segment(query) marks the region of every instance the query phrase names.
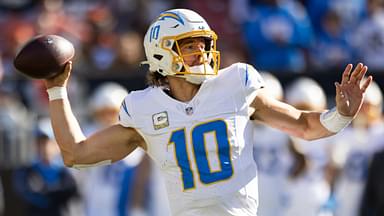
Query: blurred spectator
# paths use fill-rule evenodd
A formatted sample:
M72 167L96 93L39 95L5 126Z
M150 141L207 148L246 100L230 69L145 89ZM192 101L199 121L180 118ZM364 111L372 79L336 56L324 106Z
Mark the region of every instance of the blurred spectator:
M3 79L4 73L4 69L1 55L1 51L0 54L0 84Z
M367 179L367 175L369 163L374 153L384 146L384 123L382 117L383 96L380 88L376 82L372 82L366 92L361 110L355 119L352 123L352 127L348 127L342 132L336 136L336 144L333 153L333 160L340 170L334 186L334 192L337 204L336 212L335 216L354 216L358 215L365 183Z
M111 9L113 14L117 21L116 29L118 33L122 33L132 31L137 31L143 34L146 30L146 27L151 19L147 16L143 17L142 15L144 14L148 15L149 6L153 6L153 2L146 0L108 0L110 1L105 1ZM168 3L171 1L164 1L164 3ZM171 8L172 6L168 7Z
M37 153L35 161L31 164L17 169L14 173L14 189L26 204L26 215L35 216L41 216L64 215L69 200L77 195L77 190L75 182L73 178L66 168L63 165L58 147L54 140L53 132L51 128L49 119L43 119L38 122L36 133L36 147Z
M1 177L0 179L0 215L2 216L4 211L4 199L3 186L1 181Z
M85 215L90 216L117 216L130 215L132 211L140 212L145 216L147 211L148 193L147 195L148 178L150 169L148 159L144 159L144 152L140 149L138 149L123 160L107 166L101 166L89 168L75 173L81 186L85 205ZM128 93L125 88L116 83L107 82L97 87L93 92L89 101L90 121L84 128L85 134L90 134L97 130L117 123L119 108L124 98Z
M141 35L133 31L129 31L131 32L126 32L122 34L117 38L116 51L116 57L109 70L108 76L112 78L114 77L118 79L121 78L129 79L140 78L140 76L143 80L145 76L145 72L140 70L140 62L144 60L144 55L142 47L142 39Z
M30 144L33 137L32 128L33 113L30 113L15 94L8 91L3 81L0 86L0 180L2 184L3 206L4 215L19 215L23 210L23 206L15 195L12 189L12 174L15 168L22 166L31 162L33 158L34 146Z
M325 15L330 11L334 11L340 18L340 23L343 29L347 29L353 31L363 18L366 14L366 0L306 0L306 4L307 10L312 22L315 32L323 31L322 20Z
M56 34L61 35L73 41L82 37L81 34L82 33L81 29L83 26L81 22L77 22L76 17L69 16L64 4L64 0L42 0L39 9L36 20L36 30L38 34Z
M302 0L313 23L309 23L306 12L298 0L215 0L211 1L119 0L99 0L85 1L63 0L0 0L0 62L0 135L0 168L4 194L4 215L15 215L9 211L9 203L22 205L10 196L8 175L15 167L30 163L34 148L30 143L33 116L47 114L47 97L41 81L25 79L13 70L13 58L19 46L36 34L59 34L69 39L76 47L75 64L79 65L73 73L68 91L75 112L83 120L89 115L84 98L97 85L106 81L118 81L127 85L128 90L140 89L144 84L145 68L138 63L143 59L142 38L149 22L165 9L183 7L195 9L207 18L219 36L218 47L222 54L221 64L225 67L234 62L245 61L248 56L257 69L272 71L281 78L284 85L293 76L282 74L283 71L300 72L313 72L336 69L347 62L362 61L373 70L381 71L384 67L382 59L384 52L384 20L382 0ZM324 167L327 162L329 140L319 144L301 145L301 141L287 142L288 138L258 124L255 131L255 158L259 165L260 215L282 215L282 205L290 212L289 208L296 206L295 201L303 199L307 203L319 198L323 199L330 189L323 183ZM94 175L93 184L84 184L89 193L88 197L94 206L113 205L115 198L109 199L113 191L121 197L117 209L122 214L132 208L146 208L145 215L169 215L162 185L155 167L145 158L141 158L139 153L133 163L129 158L120 164L83 171L73 171L77 176ZM346 176L365 176L367 162L380 144L381 123L367 124L377 113L371 106L363 105L364 113L354 123L353 128L348 128L337 138L341 140L334 152L335 163L343 169L337 184L339 215L354 215L343 210L357 211L358 195L365 177L355 183L347 183ZM98 127L102 127L96 114L86 129L90 133ZM281 181L291 174L287 187L298 187L296 191L282 192L284 185ZM315 186L307 186L319 180L317 185L323 185L321 194ZM99 119L107 119L110 111L104 111ZM367 185L367 193L380 191ZM92 190L98 184L103 184L99 192ZM296 200L301 190L307 196ZM305 60L310 46L310 61ZM311 100L323 98L313 94ZM379 74L375 80L383 80ZM327 176L328 181L332 182L332 177ZM367 201L371 201L371 196L367 195ZM305 92L296 99L302 99ZM100 194L107 194L99 200ZM98 216L102 213L95 208ZM309 209L301 209L303 214ZM1 212L1 199L0 195L0 216Z
M328 10L321 20L321 30L317 33L315 37L315 41L312 46L310 50L310 62L313 66L312 68L317 71L321 72L335 70L340 71L347 64L353 62L354 58L354 51L350 43L351 39L346 29L342 26L341 19L340 15L334 11Z
M185 3L186 7L199 12L205 19L209 21L211 27L219 37L218 44L217 45L221 51L227 52L220 56L224 57L232 52L239 57L244 56L246 51L244 42L241 38L241 26L235 24L235 19L234 21L232 16L228 16L231 10L231 0L213 0L209 1L199 0L190 0ZM228 66L232 63L240 61L246 61L243 59L237 59L227 63L225 58L224 62L220 65L224 67Z
M117 72L113 70L117 68L112 69L115 63L119 64L123 62L125 65L125 58L122 62L122 59L127 57L122 55L124 50L126 56L127 49L131 49L127 52L129 52L130 57L136 57L138 51L136 49L137 45L142 39L135 37L134 33L130 34L126 34L121 32L117 35L116 31L117 21L110 8L106 7L106 5L99 5L87 11L85 18L85 23L87 26L89 37L85 40L83 42L78 52L79 56L78 60L80 65L79 73L86 78L105 78L109 79L119 77L129 76L130 72L122 73L122 67ZM132 42L133 44L128 44L120 45L127 42ZM137 61L137 59L130 59L130 61Z
M0 169L7 169L14 168L27 163L31 161L32 157L30 152L34 149L32 145L30 145L30 141L32 137L32 126L33 114L28 111L21 103L16 96L8 92L0 90Z
M118 57L117 62L128 66L128 68L133 66L137 67L137 66L144 58L144 52L143 54L141 43L142 45L142 40L141 35L136 32L132 31L123 34L119 37L118 50Z
M82 52L83 56L82 60L84 64L83 68L80 70L87 78L100 77L107 77L110 68L116 57L116 51L115 53L117 36L108 29L103 30L97 29L97 26L93 26L90 24L93 30L91 39L83 44L81 52Z
M34 23L32 18L27 18L19 14L9 14L6 19L0 21L0 25L2 26L2 30L0 33L0 50L1 56L3 60L4 72L4 77L13 79L16 77L20 77L20 75L15 73L13 66L13 59L17 51L21 46L24 43L36 34L35 28L34 27Z
M48 100L46 97L47 93L44 84L44 82L40 80L23 80L23 85L19 87L19 90L21 94L24 99L25 103L29 110L34 113L38 116L44 116L48 114Z
M7 0L1 0L0 3L0 11L3 12L3 11L8 12L12 11L13 12L18 12L22 11L29 10L33 7L39 3L39 0L21 0L17 1Z
M362 200L360 211L360 216L373 216L384 215L384 189L383 185L384 179L384 174L383 170L384 162L384 150L381 150L374 155L369 167L368 171L368 175Z
M247 45L250 59L252 63L256 68L273 72L303 72L307 66L307 60L306 53L313 38L313 34L311 24L304 7L295 1L264 0L260 1L251 0L249 3L250 14L252 14L244 24L243 29L244 35Z
M382 0L367 0L368 16L360 24L357 28L357 30L354 34L354 39L353 44L356 50L358 60L363 62L372 70L384 70L384 63L381 58L384 54L384 9Z
M48 115L48 101L46 89L42 80L23 80L19 85L17 89L23 98L26 105L30 111L39 116L44 116ZM73 111L82 119L85 114L84 106L85 104L84 97L88 88L88 83L76 76L72 76L71 81L68 85L68 91L69 97L73 103Z
M240 25L250 18L251 14L250 15L251 11L249 9L249 0L229 0L229 15L231 19L236 25Z
M141 19L144 19L146 21L147 25L159 16L157 15L166 10L174 8L184 8L185 6L185 1L187 0L145 0L146 6L145 4L146 10L145 9L146 16L143 18L142 15L143 13L140 14ZM143 32L144 33L146 32L145 28Z

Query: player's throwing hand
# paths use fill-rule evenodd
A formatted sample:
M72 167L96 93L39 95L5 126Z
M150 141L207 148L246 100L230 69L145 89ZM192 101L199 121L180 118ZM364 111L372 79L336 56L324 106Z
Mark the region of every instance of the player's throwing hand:
M64 68L64 71L58 75L52 78L48 79L45 80L45 84L47 88L48 89L54 87L66 87L67 85L68 80L70 76L72 68L72 61L68 61L70 62L67 62Z

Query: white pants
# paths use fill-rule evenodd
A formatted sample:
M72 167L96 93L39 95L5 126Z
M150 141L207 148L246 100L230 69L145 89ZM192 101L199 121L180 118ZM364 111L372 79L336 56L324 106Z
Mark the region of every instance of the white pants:
M257 216L258 199L257 178L249 183L243 188L236 192L219 198L207 200L197 201L195 206L185 208L180 212L174 215L177 216Z

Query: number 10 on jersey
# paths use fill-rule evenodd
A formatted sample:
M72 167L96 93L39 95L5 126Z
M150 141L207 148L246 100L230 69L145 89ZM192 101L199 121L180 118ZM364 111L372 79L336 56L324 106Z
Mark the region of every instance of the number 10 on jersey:
M200 181L205 184L209 184L228 179L233 175L233 169L231 161L230 145L228 140L227 125L223 120L217 120L200 124L191 129L191 133L187 132L184 128L173 132L170 137L169 144L175 144L175 152L177 164L180 168L183 182L184 190L195 188L194 175L188 155L187 140L191 140L192 151L196 165ZM208 156L206 148L205 137L207 133L213 133L217 144L217 153L220 169L219 171L212 171L209 165ZM187 137L190 133L192 137Z

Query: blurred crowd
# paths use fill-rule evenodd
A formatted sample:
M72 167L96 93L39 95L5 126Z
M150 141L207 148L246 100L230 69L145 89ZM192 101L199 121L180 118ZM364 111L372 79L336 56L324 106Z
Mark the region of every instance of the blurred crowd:
M145 87L146 67L140 64L145 58L142 40L149 24L162 11L173 8L189 8L195 10L203 16L218 35L218 49L221 53L221 66L225 67L236 62L248 62L262 73L273 96L303 109L319 110L332 107L334 102L333 82L338 80L346 64L362 62L369 67L369 72L380 75L384 68L384 0L164 0L0 0L0 216L35 215L99 216L130 215L154 215L169 216L166 197L158 171L147 157L139 150L122 161L112 165L84 170L67 169L63 165L51 131L48 116L47 95L42 81L27 79L13 68L13 59L21 45L34 36L41 34L55 34L63 36L74 44L76 51L73 61L74 67L68 90L74 111L80 121L86 134L115 123L121 100L128 92ZM352 125L336 136L314 142L298 140L261 125L255 124L254 156L259 168L260 216L300 215L307 216L334 215L338 216L371 215L384 215L384 190L380 182L384 182L381 166L384 162L384 126L382 118L382 85L377 81L369 90L361 112Z

